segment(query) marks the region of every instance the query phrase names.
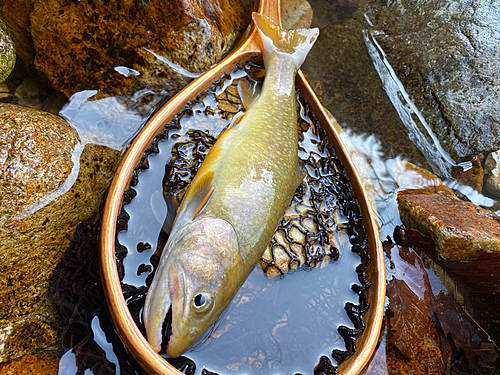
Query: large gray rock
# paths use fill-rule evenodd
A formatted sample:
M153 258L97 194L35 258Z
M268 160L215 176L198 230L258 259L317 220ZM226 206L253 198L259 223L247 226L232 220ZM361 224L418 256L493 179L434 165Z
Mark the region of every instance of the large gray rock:
M366 14L373 24L373 29L381 31L376 38L410 97L434 131L444 149L458 161L468 159L477 154L500 149L500 2L479 0L469 1L415 0L381 1L377 0L358 11L357 17L362 23Z
M328 12L326 8L319 11L315 8L312 26L317 26L321 27L320 35L302 69L325 107L331 112L341 126L345 125L357 133L363 133L374 134L382 143L382 148L388 157L393 158L399 155L419 161L420 165L425 165L425 159L421 156L417 147L410 141L401 141L408 139L407 130L401 122L398 114L383 88L372 60L367 50L363 37L362 30L368 26L364 18L358 19L358 13L362 17L362 10L355 14L356 18L340 18L343 13L339 12Z

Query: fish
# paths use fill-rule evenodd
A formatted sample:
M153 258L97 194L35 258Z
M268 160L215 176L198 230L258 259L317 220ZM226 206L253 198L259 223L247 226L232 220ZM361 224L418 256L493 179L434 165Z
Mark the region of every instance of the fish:
M188 188L180 204L167 241L145 300L143 316L147 339L153 350L157 352L161 350L167 315L171 310L171 319L166 351L168 357L177 358L190 349L219 318L256 265L270 242L302 178L298 156L298 142L295 79L296 74L319 35L318 28L306 29L284 30L267 17L254 12L252 17L260 37L266 74L260 92L249 87L241 89L245 111L242 115L234 117L232 122L213 145Z

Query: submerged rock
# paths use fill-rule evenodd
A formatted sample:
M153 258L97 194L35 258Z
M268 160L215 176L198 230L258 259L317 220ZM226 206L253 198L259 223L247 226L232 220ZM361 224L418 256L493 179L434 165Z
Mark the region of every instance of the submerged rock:
M468 159L478 154L494 151L500 148L500 47L500 3L481 0L470 1L408 0L386 2L376 0L358 12L358 20L368 17L376 32L375 38L385 53L390 64L415 105L432 128L445 150L458 161ZM365 19L365 29L370 27Z
M67 235L72 236L76 225L95 216L111 179L121 153L102 146L88 145L82 150L77 133L68 123L57 116L37 110L6 104L0 104L0 224L0 267L2 271L0 278L0 363L26 354L57 345L58 337L54 307L47 299L46 294L52 272L69 243Z
M310 4L307 0L281 0L281 24L284 29L288 29L309 28L311 24L313 15L313 11Z
M446 259L465 260L477 258L483 253L500 253L500 217L495 214L472 203L459 199L447 185L432 184L432 185L420 188L411 188L399 191L397 199L402 222L408 227L416 230L424 235L432 238L436 244L436 251L439 256Z
M346 126L354 132L358 134L364 133L373 134L382 142L382 146L388 157L393 158L397 156L410 157L414 160L420 157L419 164L424 164L425 160L420 154L416 146L410 142L403 143L399 140L408 138L407 132L385 91L381 86L379 77L365 46L361 30L366 26L366 20L348 19L339 19L335 22L330 22L333 17L343 13L329 12L325 9L320 12L315 9L313 25L322 27L319 37L313 49L314 58L306 59L302 68L307 78L310 83L321 82L321 86L314 84L315 91L322 94L322 103L335 117L341 126Z
M7 29L0 18L0 83L4 82L10 74L15 66L16 58L15 49L9 33Z
M461 167L456 167L452 168L452 177L460 183L464 185L469 186L480 193L482 193L483 184L484 178L484 169L480 160L485 158L478 155L471 160L471 168L466 170Z
M53 87L68 96L85 89L97 89L107 94L120 95L140 87L156 85L180 88L192 78L175 72L185 70L194 73L201 73L220 60L229 50L249 22L249 14L240 1L219 0L209 1L166 1L161 0L139 1L125 0L110 2L94 0L75 3L64 0L22 0L19 5L7 4L0 11L12 30L16 42L28 50L19 55L26 65L33 66L47 78ZM170 62L163 62L160 57Z

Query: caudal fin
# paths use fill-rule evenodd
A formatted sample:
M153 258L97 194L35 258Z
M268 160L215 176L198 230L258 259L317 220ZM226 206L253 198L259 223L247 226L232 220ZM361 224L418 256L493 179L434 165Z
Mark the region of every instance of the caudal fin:
M274 51L284 53L291 55L293 60L296 65L297 69L301 66L317 38L319 34L319 28L289 30L285 30L281 28L269 18L253 11L252 17L259 33L262 43L265 60L268 53Z

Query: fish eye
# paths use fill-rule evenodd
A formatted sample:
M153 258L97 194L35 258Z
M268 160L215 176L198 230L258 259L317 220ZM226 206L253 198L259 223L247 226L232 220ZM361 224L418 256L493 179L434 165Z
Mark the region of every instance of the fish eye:
M208 294L204 292L200 292L194 296L192 301L192 305L195 310L199 312L205 311L210 305L211 300Z

